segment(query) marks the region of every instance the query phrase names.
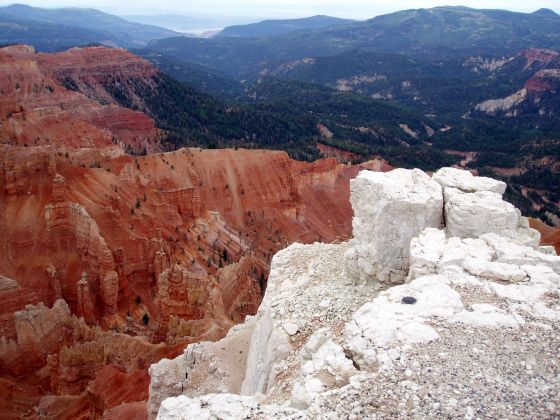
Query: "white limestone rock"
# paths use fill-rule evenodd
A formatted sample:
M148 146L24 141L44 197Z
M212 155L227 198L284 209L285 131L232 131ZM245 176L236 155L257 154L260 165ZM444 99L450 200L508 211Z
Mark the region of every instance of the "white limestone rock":
M276 363L285 359L292 350L292 346L289 339L289 336L281 324L273 319L270 306L269 308L263 300L265 306L261 305L257 314L257 322L252 336L246 363L247 367L241 389L241 394L245 395L266 394L270 388L274 385L274 373L273 368Z
M399 348L406 345L419 344L438 339L438 332L424 321L426 317L442 316L449 317L461 311L463 306L459 293L449 285L450 281L444 274L419 278L407 284L393 287L381 293L373 300L360 308L354 315L352 321L346 325L346 347L351 351L353 358L362 370L370 371L380 367L387 368L391 366L392 359L400 353ZM403 304L403 297L413 297L417 301L413 304ZM393 348L394 352L386 351Z
M410 281L423 276L444 273L447 268L462 267L467 259L472 258L477 260L490 261L494 258L495 252L484 240L468 238L464 239L454 237L446 239L445 230L441 230L432 228L427 228L416 238L411 241L410 254L410 269L408 279Z
M536 277L549 278L560 272L560 257L541 252L531 247L520 245L511 239L494 234L486 234L476 239L468 238L462 239L457 237L445 238L445 231L428 228L411 241L410 259L411 263L408 281L427 275L461 271L488 280L510 283L524 282L529 280L538 281Z
M497 261L521 266L526 265L550 267L556 274L560 274L560 257L558 256L540 252L539 250L529 246L525 246L517 243L508 238L495 234L486 234L481 237L488 245L494 249L495 257Z
M226 337L216 342L207 342L195 343L188 345L183 354L172 360L164 359L158 363L151 366L149 372L151 377L148 407L149 419L155 418L161 403L165 398L182 394L191 397L212 393L239 393L244 376L246 367L245 363L255 323L254 317L248 316L244 323L231 328Z
M553 255L555 256L556 254L557 256L556 251L554 246L540 246L539 249L539 251L545 254Z
M289 336L292 336L298 333L299 327L297 323L291 322L287 322L283 324L284 329Z
M358 282L383 283L395 284L402 283L408 272L409 262L409 247L411 239L415 237L426 227L434 227L439 228L442 224L442 215L443 203L441 186L420 170L411 170L397 169L387 173L380 173L368 171L362 171L357 178L351 181L351 201L354 212L352 248L346 253L346 267L348 276Z
M527 272L518 266L506 263L487 261L471 258L467 258L461 266L469 273L475 276L495 281L501 281L509 283L515 283L527 280L528 278Z
M470 171L453 168L449 167L445 167L438 170L432 177L432 179L440 184L444 188L455 188L465 192L488 191L503 195L507 186L504 182L490 178L474 176Z
M241 389L241 395L266 394L270 388L274 386L275 376L274 366L285 358L294 350L290 341L290 332L294 332L295 327L300 327L290 320L276 320L277 312L285 298L289 300L292 293L299 287L300 283L306 283L305 275L293 282L291 277L277 270L278 265L285 261L292 260L303 245L299 244L294 244L275 255L271 263L271 270L268 278L267 289L255 318L255 327L251 339L247 357L246 370Z
M342 323L350 318L353 310L358 308L370 295L370 288L352 285L344 275L344 256L349 244L323 244L317 243L311 245L293 244L275 255L272 262L266 293L255 318L256 324L252 337L247 362L247 367L241 393L245 395L272 393L277 383L278 377L282 375L284 363L288 356L297 352L311 333L316 331L318 325L327 326L333 323Z
M234 394L211 394L200 397L194 398L183 396L166 399L162 404L157 419L160 420L187 420L246 419L251 418L274 419L302 419L302 413L294 409L273 404L269 404L265 405L261 404L261 398L256 396L242 396Z
M443 252L447 242L444 230L433 228L426 228L416 237L411 240L410 247L410 265L408 281L424 276L437 274Z
M161 404L167 397L180 395L182 391L181 384L185 377L186 369L185 356L182 355L174 359L162 359L157 363L151 365L149 369L150 381L148 408L148 417L152 419L156 417Z
M346 357L343 348L338 344L333 341L330 330L327 328L321 329L311 336L306 344L300 351L300 364L301 366L299 378L295 384L292 392L291 403L292 407L303 409L309 406L317 395L331 389L339 388L347 384L350 378L358 373L351 360Z
M448 188L444 189L445 209L445 223L448 237L477 238L487 233L495 233L508 237L521 244L537 247L540 240L540 234L528 226L528 222L513 205L503 200L499 193L488 191L479 191L467 193L455 188Z

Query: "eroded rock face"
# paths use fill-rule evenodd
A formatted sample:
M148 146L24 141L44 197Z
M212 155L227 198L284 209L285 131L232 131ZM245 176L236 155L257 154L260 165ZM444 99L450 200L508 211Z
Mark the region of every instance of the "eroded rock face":
M198 396L213 392L234 393L240 393L246 367L247 355L255 323L253 317L248 317L245 323L234 326L229 331L227 336L217 342L205 341L188 346L183 355L171 360L165 359L151 366L149 371L151 379L149 392L148 413L151 418L155 418L162 402L171 395L177 395L186 394L192 396Z
M14 375L32 371L37 368L43 366L46 362L48 355L57 353L63 344L62 337L60 333L70 316L68 305L62 300L58 300L52 308L48 308L41 304L37 305L27 305L24 310L15 313L15 322L16 340L8 340L4 336L0 338L0 359L2 367Z
M17 372L35 383L35 372L41 372L42 388L34 389L23 412L33 408L48 391L58 394L43 401L40 412L55 416L63 412L66 403L79 415L80 411L102 413L114 408L81 396L104 365L113 364L128 371L143 370L163 357L176 357L189 343L223 337L232 325L257 312L266 285L270 260L275 251L293 241L339 240L348 238L351 228L348 180L361 169L329 159L312 164L291 161L285 153L240 150L202 151L194 149L136 158L124 155L118 148L74 150L64 154L53 147L21 147L5 145L0 147L0 190L4 192L0 214L0 234L4 239L4 250L0 254L0 272L8 279L0 292L0 326L7 343L6 355L17 352L16 312L41 301L47 309L63 298L73 316L83 317L83 323L69 321L63 326L65 341L46 358L37 355L38 362L27 366L20 357L5 357L0 375ZM230 385L233 392L240 392L244 373ZM141 396L146 382L138 381L137 392ZM120 346L126 346L126 357L117 356ZM62 395L77 396L64 403ZM11 405L0 400L0 410ZM127 397L124 404L138 402ZM130 344L123 337L135 338Z
M411 171L396 169L386 175L365 171L351 182L351 202L354 210L352 247L347 254L346 268L349 276L359 282L376 282L384 284L399 283L406 277L408 270L408 251L410 240L427 227L441 227L443 212L442 213L443 201L441 186L422 171L416 170Z
M11 337L16 336L16 327L14 313L25 308L26 305L31 305L39 303L39 299L36 293L29 289L21 288L19 284L14 280L1 275L0 276L0 301L2 302L0 316L0 335L3 337Z
M0 49L0 235L3 239L0 259L0 325L3 349L0 367L0 385L28 397L9 400L12 391L0 394L0 414L13 409L23 415L36 407L43 417L58 417L66 413L74 417L126 414L126 404L135 413L140 405L134 395L145 396L147 385L142 378L149 365L165 357L177 357L189 343L223 337L232 325L257 312L266 286L270 260L276 251L297 240L304 242L346 240L351 233L351 207L348 201L350 180L362 169L387 170L391 168L380 159L357 166L344 165L332 158L310 164L291 160L282 152L183 149L175 152L138 157L127 156L124 150L155 152L161 149L153 120L142 113L117 106L109 86L143 80L147 87L159 77L153 65L123 50L96 48L73 49L59 54L37 54L28 46L12 46ZM24 346L32 364L15 355L19 347L15 313L31 304L52 312L64 300L70 315L59 322L61 341L56 345L46 338L47 356L38 344ZM234 368L223 382L233 392L240 392L244 375ZM116 388L110 377L133 378L135 382ZM142 110L141 98L129 98L135 107ZM99 384L104 380L109 385L106 391ZM250 351L246 343L243 356ZM216 371L217 378L225 368Z
M557 406L541 401L553 401L559 391L556 379L560 369L554 358L559 345L560 295L560 258L546 248L521 245L517 239L490 232L467 238L451 237L448 229L427 227L411 238L407 283L380 290L375 283L356 284L343 267L347 253L353 242L336 245L293 245L275 255L264 300L256 316L231 332L226 339L212 344L212 348L228 348L243 335L252 334L245 372L242 395L214 376L204 381L203 372L224 372L217 377L229 377L233 364L220 364L219 370L211 366L219 361L211 355L197 372L197 380L181 379L181 396L164 400L159 409L158 419L183 419L194 413L204 419L233 416L278 418L369 417L372 413L389 418L401 416L437 417L452 412L460 417L482 412L499 417L517 413L523 416L553 416ZM274 334L283 334L286 352L270 355L275 345ZM187 355L172 362L188 373ZM501 402L505 391L514 396L507 405ZM157 367L159 378L165 375L165 363ZM497 185L485 180L473 180L478 185ZM196 346L189 346L185 354L199 351ZM457 183L450 183L445 188L457 189ZM201 396L198 389L208 393Z
M83 66L80 75L92 83L88 86L95 86L95 79L107 77L107 71L137 66L136 71L140 75L147 73L147 66L152 72L156 71L150 64L138 58L133 65L133 55L122 50L116 50L99 48L89 49L76 49L60 54L36 54L30 47L16 45L0 48L0 88L3 92L0 101L0 131L2 143L33 146L42 145L55 145L62 148L97 147L108 147L117 141L133 150L139 151L160 151L159 134L153 119L140 112L114 105L102 105L80 93L67 90L63 85L74 76L78 66Z

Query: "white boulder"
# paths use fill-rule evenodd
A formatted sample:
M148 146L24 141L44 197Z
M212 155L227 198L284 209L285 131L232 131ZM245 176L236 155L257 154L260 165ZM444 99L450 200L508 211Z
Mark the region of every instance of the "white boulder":
M346 265L347 273L355 282L386 283L394 284L402 283L408 272L409 262L409 247L411 239L415 237L426 227L434 227L439 228L442 224L443 199L441 186L420 170L411 170L397 169L387 173L380 173L368 171L362 171L357 178L351 181L351 203L354 211L353 226L354 238L346 255Z
M346 357L343 348L338 344L333 341L329 329L321 329L311 336L306 344L300 351L300 375L293 388L291 399L291 406L303 409L309 406L317 395L331 389L339 388L347 384L350 378L358 373L351 360Z
M505 191L507 186L504 182L490 178L484 177L476 177L469 171L449 167L445 167L437 171L431 178L445 188L455 188L465 192L490 191L502 195Z
M479 191L467 193L455 188L448 188L444 189L445 211L445 223L448 237L477 238L487 233L496 233L509 238L520 244L537 247L540 239L539 233L528 226L528 222L513 205L503 200L500 194L489 191Z
M410 260L410 270L408 281L427 275L440 274L459 271L484 279L509 283L525 282L530 279L536 281L538 277L545 278L555 278L553 274L560 274L560 257L541 252L537 249L527 246L520 245L510 238L503 237L493 233L482 235L479 239L467 238L463 239L456 237L447 238L444 231L431 228L427 228L416 238L411 241Z
M420 344L436 340L439 336L436 330L426 322L426 317L448 317L460 312L463 308L460 294L451 287L449 278L442 275L420 277L410 283L393 287L381 293L374 299L360 308L354 315L351 322L347 323L345 332L346 340L346 346L351 352L355 361L362 370L370 371L380 368L387 368L391 366L393 359L400 356L400 348L405 345ZM402 300L407 297L414 297L414 304L407 304Z
M302 419L302 413L294 409L273 404L262 405L261 398L254 396L242 396L235 394L211 394L200 397L190 398L183 396L167 399L162 403L158 416L158 420L189 420L193 419L200 420L233 419L262 418L271 419Z
M186 369L185 356L182 355L174 359L162 359L157 363L151 365L149 369L150 379L150 383L148 407L148 417L152 419L156 417L161 404L167 397L180 395L182 391L181 383L185 378Z

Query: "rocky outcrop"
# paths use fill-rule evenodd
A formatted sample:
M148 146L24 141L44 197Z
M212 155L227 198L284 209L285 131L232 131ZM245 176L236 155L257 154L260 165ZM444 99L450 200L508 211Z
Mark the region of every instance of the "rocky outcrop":
M5 337L15 337L16 335L14 313L24 309L26 305L31 305L39 303L39 299L36 293L31 290L22 288L20 286L15 280L0 275L0 300L2 303L0 311L0 336Z
M474 112L482 113L490 115L502 115L508 117L516 117L529 114L540 115L558 115L558 88L560 84L560 54L555 51L543 49L530 49L522 52L517 56L507 61L503 67L498 70L494 76L509 72L514 72L516 77L527 77L523 88L504 98L487 100L475 105Z
M488 191L503 195L507 186L504 182L485 177L475 177L471 172L454 168L440 168L432 177L432 179L440 184L444 189L449 188L454 188L466 193L471 193L479 191Z
M420 170L411 171L397 169L386 174L363 171L356 179L351 181L351 200L354 211L353 228L354 238L351 242L352 246L347 255L347 271L349 276L359 282L400 283L406 276L409 264L408 257L408 245L411 239L419 234L425 227L440 227L442 223L442 187Z
M556 332L560 315L560 259L551 248L520 244L519 236L495 233L492 226L472 232L470 237L451 236L448 227L425 227L400 242L401 253L392 254L400 264L406 247L409 262L402 268L406 275L397 286L377 281L356 284L343 265L355 242L332 245L319 244L307 245L294 244L275 255L265 296L257 314L216 343L188 346L183 356L151 366L150 415L154 417L160 400L158 419L182 419L194 414L199 418L242 416L249 418L321 418L328 415L345 418L377 416L388 417L430 417L487 415L491 416L554 417L559 368L554 356L560 343ZM352 189L352 200L357 218L375 218L382 199L388 208L394 199L397 219L405 202L422 205L392 174L377 176L361 174L358 183L374 180L376 188ZM446 188L470 195L485 192L499 197L504 185L446 169L431 178L414 171L405 172L399 179L422 179L419 196L428 188L439 193L439 217L443 218L447 203ZM220 349L238 350L247 355L242 362L221 357ZM424 200L425 213L436 212L431 200ZM369 196L359 198L354 195L370 192ZM504 404L504 393L512 397ZM399 250L398 241L390 245ZM353 226L362 227L367 220Z
M474 177L470 172L453 168L442 168L434 174L433 179L442 185L445 203L445 224L448 235L452 237L469 238L481 236L485 233L497 233L511 238L517 242L535 247L539 244L540 238L538 231L530 228L528 219L522 216L519 210L509 203L502 199L502 195L505 191L507 185L503 182L483 177Z
M199 396L219 390L225 393L240 393L242 382L246 367L247 354L255 322L249 321L231 328L227 336L217 342L210 342L206 341L190 345L183 355L171 360L165 359L150 367L150 387L148 407L148 413L150 417L156 417L160 406L164 399L171 395L180 395L184 393Z
M63 295L71 302L77 302L77 313L84 317L88 323L94 324L97 318L114 315L117 309L117 302L119 287L119 281L113 256L104 239L96 222L80 204L65 202L45 206L46 241L51 243L62 238L66 241L70 242L84 263L86 270L80 275L75 294L70 291L64 291ZM54 199L60 199L60 185L61 175L56 175L54 188ZM99 315L95 309L98 298L102 305L102 311ZM99 291L98 295L92 292Z
M102 89L103 83L109 78L149 78L158 73L157 69L147 61L142 59L126 50L118 48L90 47L86 48L72 48L66 51L50 54L40 53L37 57L38 64L46 75L56 80L62 85L70 87L78 91L88 91L88 97L94 97L101 103L115 103L111 95Z
M70 316L68 305L62 300L58 300L50 309L41 304L37 305L28 305L21 311L15 312L15 320L16 340L8 340L4 337L0 337L0 360L2 369L7 371L14 375L31 372L45 364L48 356L57 353L63 344L60 332Z
M193 320L214 319L216 323L215 327L216 331L214 337L206 337L216 339L224 335L231 325L225 319L221 294L214 279L209 276L190 273L183 267L179 265L175 265L159 274L157 285L157 297L160 308L160 317L157 332L159 341L163 341L168 337L170 316L174 316L180 319Z

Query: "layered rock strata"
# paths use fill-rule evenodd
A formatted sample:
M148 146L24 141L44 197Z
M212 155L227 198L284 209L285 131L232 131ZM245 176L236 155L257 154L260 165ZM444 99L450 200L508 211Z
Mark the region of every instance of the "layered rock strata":
M400 285L393 286L382 279L356 283L351 270L344 269L356 241L335 245L292 245L274 256L267 291L257 314L230 331L227 337L217 342L189 346L181 357L151 366L149 415L161 419L212 418L216 417L275 418L468 417L557 417L560 393L558 356L560 309L560 259L551 247L540 247L523 239L536 234L517 224L497 233L494 226L481 224L476 231L466 230L462 237L450 235L449 226L425 226L400 245L401 252L393 254L400 265L407 254ZM361 174L353 185L352 201L359 227L370 224L363 217L376 218L381 199L401 209L409 199L412 207L419 202L402 188L402 176ZM434 224L448 220L446 188L466 194L494 193L486 208L493 208L504 186L445 168L430 179L411 170L404 179L419 177L440 186L439 212L425 200L426 214L434 213ZM355 184L371 182L375 178L374 186L358 189ZM379 237L370 234L369 241L380 241ZM400 211L393 216L403 222ZM395 240L389 245L399 250ZM369 196L354 196L369 191ZM459 219L451 222L460 228Z
M156 129L154 120L143 113L118 106L108 101L102 101L108 94L93 95L94 101L81 93L68 90L64 87L78 74L91 89L96 89L96 81L115 73L134 74L141 78L158 71L148 63L124 51L99 48L85 49L75 49L59 54L36 54L32 47L21 45L0 48L0 127L0 142L28 146L55 145L61 148L108 147L117 142L136 152L146 151L150 152L163 150L159 142L160 132ZM97 100L108 105L101 105Z
M2 340L0 347L0 382L5 380L8 387L20 386L30 398L21 398L15 407L8 393L0 394L0 412L39 412L45 416L61 416L66 406L75 416L101 414L113 410L112 404L133 404L130 410L137 410L140 396L147 395L147 380L130 383L122 399L117 402L110 393L121 394L120 388L95 396L87 391L105 366L112 365L132 376L137 369L147 374L148 365L164 357L176 357L189 343L222 338L231 326L256 313L266 288L270 259L277 250L296 240L307 242L346 240L351 233L351 211L348 182L364 167L379 168L379 161L351 167L329 159L310 164L293 161L283 152L184 149L174 152L138 157L126 156L119 147L61 151L52 146L23 147L0 145L0 235L3 239L0 255L0 324ZM45 341L46 351L28 337L34 330L18 323L15 312L37 312L25 305L39 305L40 311L52 311L58 301L64 301L70 314L61 321L46 316L48 331L62 331L62 341ZM43 341L43 333L38 328L36 340Z

